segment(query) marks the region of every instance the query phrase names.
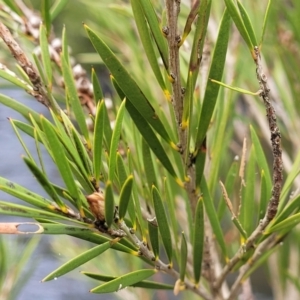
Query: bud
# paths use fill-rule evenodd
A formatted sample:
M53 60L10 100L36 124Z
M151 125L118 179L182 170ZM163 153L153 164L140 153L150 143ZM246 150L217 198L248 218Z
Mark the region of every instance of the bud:
M102 192L94 192L93 194L86 196L86 198L89 204L89 208L90 210L97 220L102 222L105 221L105 202L104 197Z

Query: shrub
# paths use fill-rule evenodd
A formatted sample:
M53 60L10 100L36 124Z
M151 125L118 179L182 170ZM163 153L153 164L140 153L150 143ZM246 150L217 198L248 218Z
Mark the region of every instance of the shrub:
M239 1L226 0L217 7L211 0L193 1L192 5L169 0L164 1L134 0L129 3L116 0L116 6L104 1L102 18L97 20L98 24L83 24L86 35L99 56L83 55L81 60L93 60L106 66L110 74L112 95L104 95L95 69L88 75L70 54L65 27L60 39L54 37L52 23L67 1L58 1L51 7L48 1L42 1L40 16L20 2L3 1L2 10L7 27L0 23L0 35L19 65L15 70L9 60L9 67L1 66L0 75L14 86L22 89L49 109L51 117L47 118L16 100L0 94L0 103L20 113L27 121L9 120L26 153L23 159L29 170L46 192L47 198L33 192L28 188L0 177L0 189L24 201L29 205L15 204L4 200L0 202L0 214L29 218L36 229L29 232L21 229L22 222L1 223L0 232L14 234L57 234L68 235L97 245L83 252L46 276L43 281L52 280L69 272L107 251L112 253L114 261L121 251L126 254L132 263L124 275L113 269L114 276L83 271L86 276L105 282L92 289L91 293L109 293L133 286L148 289L172 289L176 295L187 290L204 299L234 299L241 293L247 298L251 293L249 277L260 266L269 266L272 287L282 295L288 295L287 282L293 282L298 289L297 275L289 271L289 260L284 258L298 243L298 238L293 239L299 219L299 193L292 193L293 182L298 174L298 160L291 146L288 160L294 159L294 164L288 167L287 178L283 184L282 139L274 107L282 104L286 108L287 116L280 115L280 126L287 141L294 136L298 106L289 99L288 93L296 93L291 70L277 59L269 59L274 53L269 45L264 46L269 23L275 24L279 5L258 3L244 5ZM44 166L44 155L42 147L51 157L63 181L62 185L54 184ZM36 146L38 159L29 151L20 132L31 137ZM155 276L153 281L147 280L159 271L173 278L173 284L162 283ZM282 40L288 51L294 51L292 41ZM30 59L28 41L34 44L33 61ZM87 13L94 14L94 6L86 3ZM233 271L235 275L233 283L228 283L228 277ZM278 258L279 266L275 268L270 261ZM282 76L287 87L277 84ZM12 32L22 33L18 42ZM260 28L252 21L261 18ZM278 274L280 284L274 280ZM265 54L267 65L262 62Z

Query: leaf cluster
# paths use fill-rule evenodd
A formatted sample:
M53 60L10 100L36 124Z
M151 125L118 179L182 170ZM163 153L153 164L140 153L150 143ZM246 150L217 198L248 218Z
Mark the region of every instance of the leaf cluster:
M83 271L86 276L104 282L92 289L91 293L109 293L129 287L140 287L146 289L172 289L175 294L187 290L204 299L234 299L254 271L262 265L279 274L283 271L289 276L281 276L281 291L284 295L287 280L295 284L295 275L288 271L290 261L279 258L289 253L288 244L297 245L298 239L291 241L287 236L294 236L300 221L298 193L291 193L293 184L297 179L299 154L290 148L289 159L295 161L288 171L286 181L282 181L283 165L280 144L287 145L286 140L293 140L299 108L288 97L297 93L289 67L297 57L287 58L278 47L278 53L290 64L273 63L274 79L267 80L260 59L269 60L270 48L262 51L268 31L267 22L273 22L278 8L270 1L258 10L239 1L227 0L217 8L211 0L195 1L191 8L183 3L166 0L166 6L160 1L142 0L103 2L101 9L104 17L83 25L86 37L94 48L96 53L80 55L83 62L92 61L110 72L110 91L106 95L102 90L103 85L94 67L87 75L70 55L67 33L70 29L63 28L58 48L55 44L51 26L68 1L57 1L53 4L45 0L40 7L41 25L26 30L36 48L33 55L34 63L29 62L30 53L20 53L6 41L14 37L4 30L6 24L12 31L16 22L28 25L34 15L33 11L24 12L16 2L4 1L2 29L0 35L18 62L18 67L0 65L0 76L17 88L21 88L49 109L50 117L43 116L15 99L0 93L0 103L18 112L25 120L8 119L26 154L22 158L31 173L46 192L46 198L19 184L0 176L0 190L24 201L22 205L0 200L0 214L30 219L37 229L33 234L66 235L94 243L94 247L79 254L46 276L43 281L51 280L63 275L109 251L116 257L122 253L138 262L124 274L106 275ZM269 92L280 98L290 117L279 115L278 127ZM56 185L45 167L45 156L50 156L63 183ZM1 233L25 234L20 223L0 224ZM234 283L228 287L229 296L222 293L229 273L239 271ZM159 271L173 277L173 284L165 284L156 279ZM36 154L30 152L24 140L24 135L30 136L36 147ZM289 88L275 87L282 71L289 84ZM275 271L268 263L271 256L276 254L281 266ZM259 13L262 22L260 31L253 25L254 16ZM83 2L89 14L95 14L94 7L88 0ZM289 11L290 24L296 17ZM278 251L281 241L287 241L284 247ZM294 47L287 43L287 51L293 51ZM300 149L296 141L291 148ZM110 22L118 17L122 22ZM266 146L271 138L271 147ZM4 276L1 272L0 285ZM296 35L296 27L291 25Z

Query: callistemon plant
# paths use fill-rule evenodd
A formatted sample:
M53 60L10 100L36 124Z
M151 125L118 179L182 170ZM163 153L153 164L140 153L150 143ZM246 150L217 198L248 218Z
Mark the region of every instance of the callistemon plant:
M299 171L299 106L297 102L299 70L299 35L296 23L300 9L300 4L287 1L280 3L269 1L154 0L108 1L75 1L73 8L65 1L41 1L40 12L20 1L1 1L0 34L2 41L0 76L14 87L26 91L32 99L49 110L47 116L23 104L21 99L14 99L0 93L0 105L8 106L21 115L20 119L8 119L24 150L23 161L28 168L28 172L44 190L46 196L33 192L29 186L0 177L0 190L21 200L23 204L7 201L4 193L0 202L0 215L14 216L11 222L0 222L0 232L10 234L57 234L57 251L64 252L77 240L76 253L43 278L43 282L55 279L81 266L82 274L96 280L92 293L110 293L118 291L119 297L151 297L151 290L170 290L183 299L252 299L251 276L256 269L265 270L264 285L272 287L276 299L296 299L299 295L299 268L294 269L288 257L296 257L293 264L299 266L299 191L292 191ZM73 10L71 24L64 27L60 36L56 19L69 8ZM45 166L45 155L52 159L61 180L61 184L54 183ZM73 56L66 36L72 36L72 49L84 43L91 52ZM17 284L17 275L9 282L10 270L0 271L0 286ZM35 145L35 153L28 149L27 142ZM75 28L78 24L83 27L79 34ZM24 224L31 225L32 230L25 230ZM6 236L0 242L4 250ZM31 255L37 244L30 245ZM286 149L282 154L282 143Z

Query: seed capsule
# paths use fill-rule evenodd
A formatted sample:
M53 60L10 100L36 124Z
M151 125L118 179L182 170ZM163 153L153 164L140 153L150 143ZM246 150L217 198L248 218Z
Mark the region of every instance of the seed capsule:
M94 192L93 194L86 196L87 202L88 200L90 210L97 220L102 222L105 221L105 202L104 197L102 192Z

